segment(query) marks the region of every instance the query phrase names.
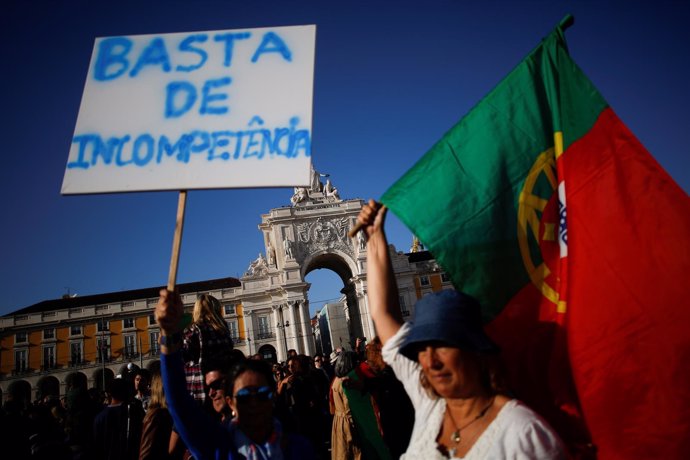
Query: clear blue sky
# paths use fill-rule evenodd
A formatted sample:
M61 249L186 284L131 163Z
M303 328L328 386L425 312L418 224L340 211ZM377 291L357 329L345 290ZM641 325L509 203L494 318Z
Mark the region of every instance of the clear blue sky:
M622 119L687 193L690 189L690 157L688 145L690 94L690 2L650 2L540 1L268 1L170 0L124 1L53 1L7 0L0 5L0 99L3 113L1 129L3 166L0 170L3 218L0 227L0 315L70 292L86 295L166 284L177 198L174 192L60 196L62 179L95 37L309 24L317 24L312 153L317 170L328 173L343 198L377 198L544 37L566 13L573 13L576 21L566 34L572 55ZM178 282L187 282L241 275L263 247L259 214L289 203L290 189L192 191L189 195ZM335 274L310 274L312 302L337 297L339 288ZM410 233L394 218L388 226L392 242L401 250L409 249Z

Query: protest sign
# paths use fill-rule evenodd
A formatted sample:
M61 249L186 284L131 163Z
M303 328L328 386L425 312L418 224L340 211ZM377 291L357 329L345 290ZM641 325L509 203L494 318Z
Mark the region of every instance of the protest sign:
M315 25L96 38L62 186L62 194L280 186L307 186L310 178L311 132Z

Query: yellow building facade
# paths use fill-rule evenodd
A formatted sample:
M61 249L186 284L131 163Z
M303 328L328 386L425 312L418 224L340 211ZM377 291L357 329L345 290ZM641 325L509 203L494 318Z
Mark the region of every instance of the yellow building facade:
M160 331L153 314L158 297L159 287L141 290L59 299L39 303L0 318L0 388L3 402L11 396L33 400L48 395L63 396L70 385L80 382L88 387L104 388L108 381L135 368L150 368L158 361L160 348L158 342ZM235 277L178 285L186 311L191 313L198 295L209 294L219 299L223 307L223 315L231 331L237 348L247 347L242 304L236 297L241 285Z

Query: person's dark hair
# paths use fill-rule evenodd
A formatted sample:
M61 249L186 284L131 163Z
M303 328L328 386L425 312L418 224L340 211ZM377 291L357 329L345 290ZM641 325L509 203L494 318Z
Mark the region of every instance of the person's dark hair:
M130 398L132 390L131 384L126 379L118 378L111 381L108 390L112 398L116 399L120 401L126 401Z
M272 368L270 364L263 360L254 360L248 359L240 362L232 367L228 376L225 380L225 387L226 395L229 396L233 395L234 391L234 384L237 378L247 371L251 371L261 375L265 378L267 385L275 392L275 381L273 377Z
M128 377L133 381L137 375L139 375L146 379L150 382L151 378L151 373L149 370L141 368L136 368L130 373Z
M95 387L91 387L87 392L88 396L94 401L102 401L103 395L101 390Z
M350 372L354 369L357 363L357 354L352 351L342 351L339 355L336 361L334 370L336 376L341 378L346 376Z
M278 382L279 381L286 377L287 374L286 369L284 365L280 363L273 364L272 371L274 375L274 380L276 377L275 375L277 370L278 373L278 377L277 375Z
M300 364L301 369L303 373L308 373L313 366L312 365L312 361L310 357L306 355L302 354L301 354L296 357Z
M246 356L241 350L234 348L230 351L232 362L234 363L239 362L247 358Z
M286 361L285 364L286 369L289 371L291 362L294 361L298 363L299 367L303 367L300 365L302 364L297 355L293 355L295 356L289 356Z

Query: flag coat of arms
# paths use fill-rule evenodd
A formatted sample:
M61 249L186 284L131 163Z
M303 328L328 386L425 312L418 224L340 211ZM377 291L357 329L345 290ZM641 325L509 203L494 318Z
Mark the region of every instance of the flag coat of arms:
M690 449L690 200L626 127L571 58L563 35L568 17L384 194L382 200L421 240L450 275L456 288L480 299L489 334L500 345L514 394L547 418L558 431L576 456L596 453L599 458L686 458Z

